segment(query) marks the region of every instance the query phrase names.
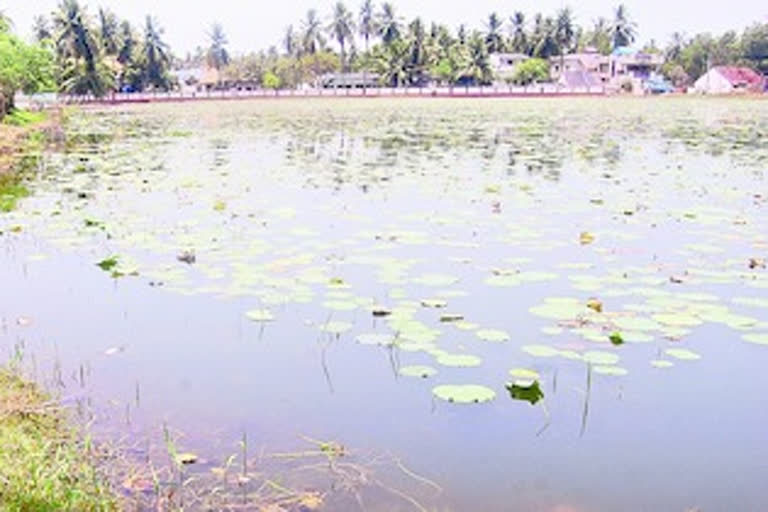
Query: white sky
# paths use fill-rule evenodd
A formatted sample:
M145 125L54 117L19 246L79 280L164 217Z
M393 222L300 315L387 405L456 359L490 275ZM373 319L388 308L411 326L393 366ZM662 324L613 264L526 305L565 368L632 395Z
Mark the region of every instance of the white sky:
M267 2L262 0L86 0L80 0L95 15L100 4L139 25L147 12L153 14L165 29L165 38L178 56L206 43L205 33L213 20L221 22L229 39L231 53L268 48L272 44L279 46L285 27L292 22L296 28L309 8L315 7L326 20L335 0L279 0ZM768 3L764 0L729 0L725 1L691 0L624 0L631 16L639 25L639 42L643 43L653 38L660 44L666 44L671 33L677 30L690 34L707 31L719 33L729 29L741 30L755 21L768 22ZM495 11L507 18L515 10L522 10L530 17L536 12L552 13L563 5L572 5L577 22L587 25L599 15L610 17L618 0L518 0L513 2L493 0L423 0L415 1L393 0L398 12L408 19L420 14L425 20L445 23L454 29L462 22L473 28L481 28L489 13ZM10 16L20 34L29 36L33 17L37 14L50 12L57 6L58 0L0 0L0 9ZM348 7L357 15L360 0L347 0Z

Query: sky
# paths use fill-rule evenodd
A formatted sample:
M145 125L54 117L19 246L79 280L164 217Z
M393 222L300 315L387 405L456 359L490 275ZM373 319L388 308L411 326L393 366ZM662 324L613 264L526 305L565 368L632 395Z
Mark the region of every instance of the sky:
M207 42L206 33L214 20L222 23L228 38L230 52L236 54L280 44L286 27L291 23L297 28L309 8L315 7L325 20L329 17L334 0L281 0L266 2L262 0L94 0L80 0L95 15L99 6L108 7L121 17L140 25L147 12L155 16L165 30L165 38L178 57ZM768 22L768 3L764 0L733 0L714 2L703 0L624 0L631 16L638 24L640 44L654 38L661 47L668 42L673 31L681 31L689 35L701 32L721 33L730 29L740 30L755 21ZM515 1L473 0L391 0L399 14L410 20L417 15L428 21L438 21L454 28L463 23L473 28L482 28L488 14L495 11L507 19L514 10L520 10L531 16L536 12L553 13L562 6L571 5L578 23L587 26L598 16L610 17L619 0L583 0L567 2L563 0L519 0ZM0 9L12 18L18 33L30 37L33 16L54 10L59 0L0 0ZM347 6L357 14L360 0L346 0Z

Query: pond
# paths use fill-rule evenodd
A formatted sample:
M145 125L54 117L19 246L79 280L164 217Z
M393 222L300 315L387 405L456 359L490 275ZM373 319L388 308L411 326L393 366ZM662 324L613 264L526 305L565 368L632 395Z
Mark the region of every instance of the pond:
M202 458L186 471L201 478L247 449L251 456L344 448L348 478L330 492L309 478L285 477L281 485L322 491L324 503L302 504L303 509L563 511L634 510L757 510L764 506L768 448L768 269L768 102L749 99L600 99L370 100L273 100L128 106L71 112L67 127L69 143L44 155L32 187L34 194L0 217L0 344L4 354L24 360L38 378L60 387L64 401L89 406L96 430L105 438L154 439L166 428L177 432L176 446Z

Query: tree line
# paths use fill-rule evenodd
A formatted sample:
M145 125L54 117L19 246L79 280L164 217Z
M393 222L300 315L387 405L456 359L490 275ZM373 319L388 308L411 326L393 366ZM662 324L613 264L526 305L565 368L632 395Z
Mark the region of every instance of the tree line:
M301 21L286 28L280 42L267 50L232 56L223 26L214 22L205 35L205 43L181 59L173 56L158 22L149 14L139 28L103 7L92 14L77 0L61 0L53 13L35 17L33 29L35 41L29 44L13 34L13 23L0 13L0 112L12 107L14 91L56 90L65 93L103 95L113 91L167 90L175 86L171 72L172 67L206 67L216 70L219 82L249 82L259 87L294 87L311 82L328 72L351 71L374 74L382 84L392 86L420 85L432 79L444 84L470 83L488 84L493 78L489 55L499 52L521 53L532 58L513 78L520 83L548 79L550 60L590 47L603 54L637 42L638 28L624 4L617 6L609 16L597 18L587 25L576 24L571 7L564 7L549 15L537 13L530 17L520 11L504 16L492 12L478 29L461 24L455 29L417 17L409 21L400 16L392 3L374 4L373 0L365 0L353 10L340 0L325 17L312 8ZM643 50L666 55L663 73L678 85L687 85L704 73L709 65L744 64L768 73L768 23L756 24L740 34L732 30L719 36L700 34L690 37L677 32L663 49L651 40Z

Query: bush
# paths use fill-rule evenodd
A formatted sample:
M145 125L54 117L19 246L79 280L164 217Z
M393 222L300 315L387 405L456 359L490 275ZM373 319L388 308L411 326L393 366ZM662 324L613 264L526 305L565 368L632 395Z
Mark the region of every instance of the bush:
M512 79L515 84L522 85L527 85L536 82L548 81L550 77L549 70L549 63L545 59L533 58L527 60L516 66Z

